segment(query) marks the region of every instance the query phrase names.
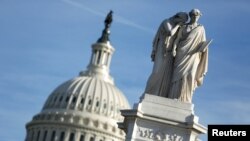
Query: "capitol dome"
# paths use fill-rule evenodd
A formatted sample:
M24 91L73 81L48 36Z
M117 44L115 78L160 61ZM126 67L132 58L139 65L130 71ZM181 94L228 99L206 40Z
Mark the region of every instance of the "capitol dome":
M42 112L48 113L52 111L53 113L54 109L63 110L72 110L77 111L76 115L81 116L83 113L85 117L96 118L101 121L105 120L107 116L109 120L121 120L120 109L128 108L128 103L126 99L122 93L118 88L111 84L97 77L79 76L75 78L67 81L54 90L47 100L43 108ZM105 119L102 118L105 117Z
M122 122L123 118L120 112L121 109L129 109L130 107L126 98L120 90L115 85L113 79L109 74L109 68L112 55L114 49L111 45L108 36L110 32L106 22L107 18L105 21L106 25L101 38L96 43L92 45L92 55L87 70L80 72L79 76L65 82L58 86L48 97L42 109L42 111L34 116L31 122L26 125L27 132L26 141L121 141L125 140L125 134L122 130L118 128L117 122Z

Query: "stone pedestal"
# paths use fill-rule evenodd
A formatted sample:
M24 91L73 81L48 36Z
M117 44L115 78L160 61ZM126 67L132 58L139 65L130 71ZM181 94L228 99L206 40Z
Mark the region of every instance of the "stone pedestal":
M157 96L145 94L139 103L134 105L133 109L129 110L121 110L122 114L125 118L123 123L118 123L119 128L123 129L126 133L126 141L198 141L198 135L206 133L207 129L203 126L198 123L198 117L194 115L193 104L189 103L185 103L175 100Z

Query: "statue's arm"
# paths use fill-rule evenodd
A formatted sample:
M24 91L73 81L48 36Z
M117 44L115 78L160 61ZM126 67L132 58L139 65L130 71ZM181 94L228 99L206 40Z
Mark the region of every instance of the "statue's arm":
M197 52L202 52L206 51L207 47L208 48L212 41L212 40L213 39L201 42L198 48Z
M182 35L182 32L183 28L180 28L180 30L178 32L176 39L174 40L172 52L173 57L177 56L176 55L176 49Z
M204 27L201 25L200 26L200 30L204 31L201 33L203 34L199 36L202 36L202 41L198 44L197 49L194 50L193 53L201 52L205 52L207 48L208 48L212 41L213 40L206 40L206 36Z
M164 21L164 24L163 22L165 29L166 33L167 31L168 36L172 36L176 33L180 26L180 24L175 25L171 25L169 21L167 20L168 21Z
M180 24L175 25L172 29L168 30L171 32L169 32L171 37L172 36L178 31L178 30L180 26Z

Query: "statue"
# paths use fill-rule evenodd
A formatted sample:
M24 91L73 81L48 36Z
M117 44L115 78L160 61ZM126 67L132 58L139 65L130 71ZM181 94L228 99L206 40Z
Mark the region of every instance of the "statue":
M184 12L180 12L167 19L164 20L159 27L154 39L153 44L153 48L151 56L152 60L154 63L153 70L148 80L147 85L145 91L145 93L162 96L165 97L168 92L170 88L171 79L172 73L173 59L172 52L173 42L176 37L176 33L181 25L185 23L188 19L188 14Z
M112 16L113 12L112 10L111 10L106 17L105 22L104 20L105 24L105 29L109 28L113 20Z
M191 103L194 90L199 86L202 85L203 79L207 71L208 61L208 47L212 40L206 41L205 29L202 25L198 23L201 13L198 9L194 9L189 12L190 19L189 23L183 25L178 23L179 27L176 34L170 34L166 37L162 31L156 35L156 45L157 49L152 56L154 60L154 66L153 71L148 81L145 92L151 94L165 97ZM161 42L162 39L166 39L165 42Z
M182 101L191 103L194 90L203 83L203 79L207 71L208 63L208 46L212 41L206 41L205 29L202 25L197 22L202 14L198 9L194 9L189 12L190 20L188 24L182 26L179 31L177 37L174 42L172 53L175 58L174 61L174 68L172 78L171 87L170 91L168 95L169 98L178 99Z
M98 40L97 42L102 43L104 43L110 41L109 38L110 30L109 29L113 20L112 16L113 12L111 9L110 11L107 15L104 22L105 24L105 28L102 33L102 35Z

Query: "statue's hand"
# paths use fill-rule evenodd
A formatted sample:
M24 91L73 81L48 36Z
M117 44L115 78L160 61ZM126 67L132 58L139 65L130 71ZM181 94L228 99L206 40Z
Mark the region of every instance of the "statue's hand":
M172 53L173 57L177 56L176 55L176 50L173 50Z

